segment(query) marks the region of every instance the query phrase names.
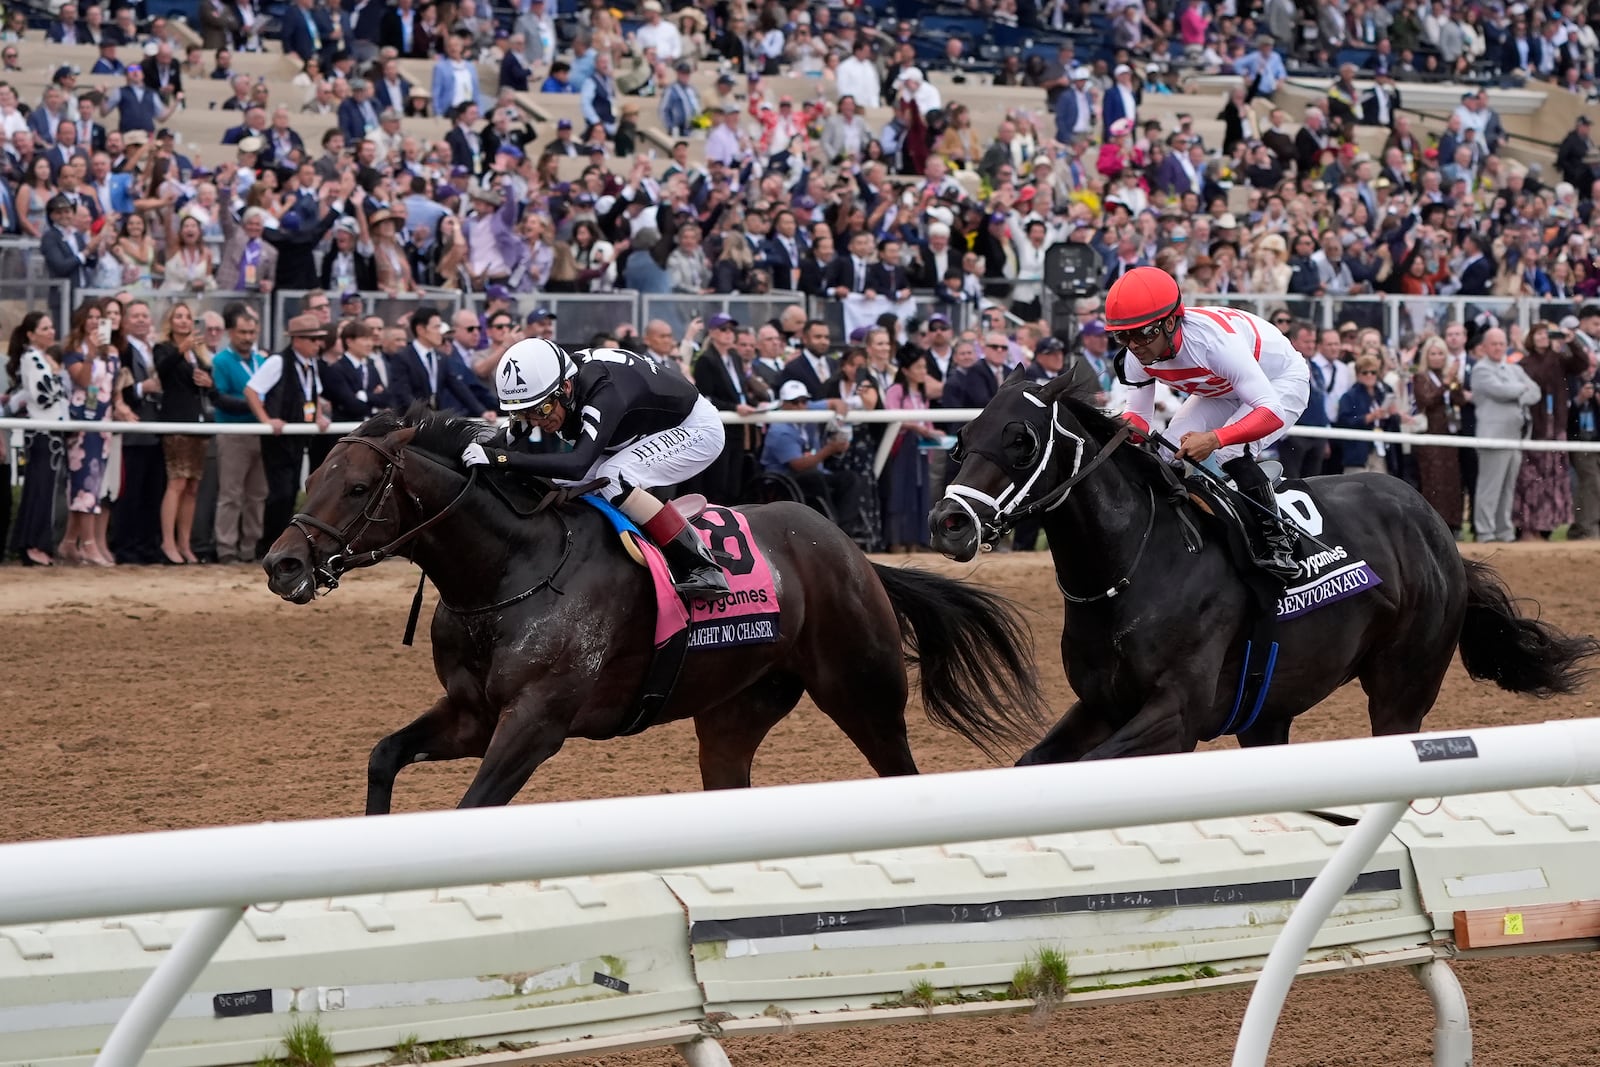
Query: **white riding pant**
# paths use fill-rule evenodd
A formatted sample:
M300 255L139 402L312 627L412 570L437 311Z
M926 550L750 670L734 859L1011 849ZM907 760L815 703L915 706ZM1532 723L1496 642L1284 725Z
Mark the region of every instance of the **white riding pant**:
M597 493L608 502L615 504L624 493L624 485L649 490L678 484L702 472L716 460L724 448L725 433L717 411L710 401L702 396L679 426L642 438L625 448L599 459L583 478L572 482L558 480L558 484L573 485L603 477L610 482Z
M1241 420L1253 410L1238 400L1236 396L1210 397L1191 395L1185 400L1169 423L1165 436L1176 445L1181 443L1183 435L1190 432L1213 431ZM1295 424L1307 406L1309 394L1309 374L1303 360L1285 379L1273 383L1278 392L1280 413L1284 424L1270 434L1250 443L1256 456L1283 437L1290 426ZM1246 445L1242 443L1222 447L1213 454L1219 465L1244 455Z

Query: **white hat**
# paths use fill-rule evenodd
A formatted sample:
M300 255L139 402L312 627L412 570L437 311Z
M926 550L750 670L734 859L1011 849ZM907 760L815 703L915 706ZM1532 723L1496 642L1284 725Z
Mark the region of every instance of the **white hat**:
M933 220L933 225L941 225L945 227L948 236L949 227L954 223L954 214L950 209L939 205L928 207L926 214L929 219Z
M1125 73L1132 74L1132 68L1126 64L1118 64L1113 71L1113 76L1119 76Z
M791 378L780 386L778 397L779 401L785 403L800 400L810 400L809 389L804 383Z
M1087 67L1081 65L1073 68L1070 74L1070 79L1074 81L1085 80L1091 78L1091 70Z
M918 68L913 66L902 69L898 74L894 84L898 85L913 79L917 80L921 82L926 80L922 71Z
M1238 227L1238 221L1232 213L1225 213L1214 221L1214 227L1218 229L1233 229Z

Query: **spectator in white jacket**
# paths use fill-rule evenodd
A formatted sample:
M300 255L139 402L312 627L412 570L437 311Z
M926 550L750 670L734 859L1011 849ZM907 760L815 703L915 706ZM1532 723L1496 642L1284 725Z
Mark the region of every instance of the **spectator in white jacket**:
M839 96L852 96L859 107L875 107L883 104L880 74L873 59L872 43L864 36L857 36L851 57L844 60L838 65L834 82Z

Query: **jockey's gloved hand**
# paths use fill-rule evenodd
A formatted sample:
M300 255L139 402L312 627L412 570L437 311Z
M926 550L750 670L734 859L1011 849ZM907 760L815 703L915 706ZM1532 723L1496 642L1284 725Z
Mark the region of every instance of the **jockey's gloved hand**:
M478 443L474 443L467 446L461 454L461 462L468 468L479 465L487 465L490 461L486 452L482 445Z

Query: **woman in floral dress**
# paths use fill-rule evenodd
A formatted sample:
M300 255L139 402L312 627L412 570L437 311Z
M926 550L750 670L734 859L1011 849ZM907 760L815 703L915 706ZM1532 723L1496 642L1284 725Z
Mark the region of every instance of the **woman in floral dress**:
M69 420L105 421L109 419L120 361L110 345L110 322L103 317L101 301L91 300L81 305L74 314L71 331L67 339L62 364L69 378ZM110 433L93 432L73 434L67 442L69 523L57 556L65 560L102 566L114 566L112 558L95 540L95 518L100 514L106 463L110 447Z

